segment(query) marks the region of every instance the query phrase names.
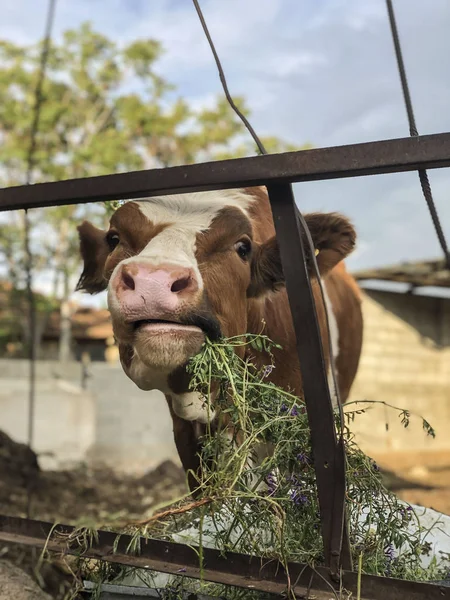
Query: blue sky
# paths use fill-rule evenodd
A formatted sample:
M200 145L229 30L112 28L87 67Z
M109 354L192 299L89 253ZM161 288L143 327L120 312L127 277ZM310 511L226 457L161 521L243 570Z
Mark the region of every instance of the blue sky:
M252 111L251 122L261 135L275 135L297 144L309 142L318 147L407 136L408 130L384 0L202 0L202 6L224 66L232 94L245 96ZM297 201L302 210L339 210L352 218L359 233L358 249L348 262L355 269L439 256L439 248L415 172L338 181L316 182L295 185ZM165 52L158 66L159 72L176 85L180 94L199 106L208 105L221 89L213 61L190 0L58 0L54 35L89 18L97 29L123 43L137 38L154 37L162 42ZM419 131L423 134L450 131L450 71L448 67L450 52L450 1L394 0ZM0 36L22 42L33 41L42 34L48 0L1 0ZM450 239L450 171L430 171L431 182L446 234Z

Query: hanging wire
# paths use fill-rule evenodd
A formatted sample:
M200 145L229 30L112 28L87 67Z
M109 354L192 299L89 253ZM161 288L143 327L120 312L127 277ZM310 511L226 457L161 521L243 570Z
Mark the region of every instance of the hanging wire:
M316 257L315 247L307 224L300 210L296 206L297 212L297 216L304 232L309 249L314 272L319 286L322 301L325 311L326 319L326 331L329 347L330 370L332 378L337 406L340 417L340 424L339 445L343 450L344 414L337 381L329 319L328 308L327 304L325 300L325 295ZM254 130L246 118L236 106L229 92L224 72L199 4L198 0L192 0L206 37L208 41L215 60L225 95L231 107L242 121L254 140L261 154L268 154L263 144ZM344 541L344 528L347 532L348 539L348 528L345 522L345 502L343 514L336 516L337 520L336 522L341 532L338 547L331 547L331 553L335 563L339 563ZM335 536L332 532L332 540Z
M28 210L24 210L24 239L26 283L28 302L29 336L29 388L28 411L28 444L31 448L34 437L34 423L36 380L36 306L33 288L33 258L30 241L30 224ZM40 61L39 72L34 95L33 119L30 131L30 141L27 156L26 185L31 184L35 161L36 142L43 99L42 91L50 47L51 32L54 19L56 0L50 0L48 6L44 38Z
M409 126L410 136L415 137L419 135L416 124L408 82L401 47L399 35L392 0L386 0L387 8L397 63L408 120ZM433 198L428 175L426 170L419 170L418 172L423 194L427 204L437 236L444 254L446 268L450 270L450 255L447 243Z
M194 5L206 37L215 60L219 75L226 98L231 107L243 123L251 135L257 146L261 154L267 154L266 149L251 125L245 116L236 105L229 91L225 75L218 55L216 51L215 46L211 37L201 9L197 0L193 0Z
M339 391L338 387L332 347L332 341L329 323L329 318L327 305L325 301L325 295L317 262L314 244L307 224L300 210L296 206L298 217L301 223L309 247L311 259L315 275L318 282L323 303L325 307L327 336L330 350L330 368L338 407L341 417L341 421L343 424L343 414ZM261 153L265 155L268 153L262 142L249 122L235 104L230 94L223 69L213 41L210 34L200 6L198 0L193 0L194 5L209 45L214 57L225 95L231 107L242 121L252 137Z

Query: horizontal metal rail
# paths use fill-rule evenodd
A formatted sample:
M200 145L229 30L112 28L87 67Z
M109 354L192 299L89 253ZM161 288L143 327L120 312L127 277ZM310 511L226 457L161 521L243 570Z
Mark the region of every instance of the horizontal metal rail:
M68 544L68 537L75 531L75 527L64 525L53 526L49 523L0 515L0 541L25 545L76 555L120 564L233 586L275 594L283 593L287 586L287 576L284 567L276 561L234 553L223 555L219 550L203 548L203 570L199 565L199 549L185 545L165 541L141 538L139 555L126 553L132 539L129 535L100 531L90 547L82 548L77 544ZM412 582L368 575L361 575L362 600L450 600L450 588L437 584ZM328 569L319 567L313 570L305 564L290 563L288 567L291 583L300 597L309 589L314 591L314 596L320 599L334 597L335 586L330 579ZM342 586L356 597L358 573L345 571L342 577Z
M0 210L9 210L142 197L157 195L263 185L274 183L289 183L380 174L446 167L450 167L450 133L413 137L285 153L159 169L147 170L0 189Z

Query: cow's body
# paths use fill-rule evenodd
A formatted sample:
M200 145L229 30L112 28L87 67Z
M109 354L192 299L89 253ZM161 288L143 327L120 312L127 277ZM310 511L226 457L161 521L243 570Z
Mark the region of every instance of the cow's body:
M213 338L251 333L263 333L283 347L274 352L274 368L268 378L275 384L302 395L302 379L296 351L295 338L267 194L261 187L162 198L128 203L121 207L112 218L109 232L102 232L86 222L80 227L81 249L86 264L78 287L93 293L108 288L108 301L123 368L129 377L142 389L158 389L165 393L173 421L175 442L184 468L197 470L198 436L206 422L216 417L213 398L209 408L197 394L189 391L189 381L184 367L188 359L200 350L206 335ZM342 261L354 247L355 233L349 222L338 214L305 215L318 254L317 261L323 282L340 397L343 402L347 399L358 366L362 337L362 320L359 291L353 278L348 274ZM326 316L317 281L312 277L312 284L326 361L326 368L330 372L330 350L326 333ZM261 353L255 359L259 366L267 365L268 357Z

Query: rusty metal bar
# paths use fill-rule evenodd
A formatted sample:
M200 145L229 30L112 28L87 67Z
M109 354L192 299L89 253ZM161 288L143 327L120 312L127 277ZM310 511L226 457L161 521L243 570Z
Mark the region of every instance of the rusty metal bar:
M450 132L413 138L405 138L326 148L213 162L161 169L148 170L0 189L0 210L22 209L120 199L128 199L149 196L250 186L340 178L446 167L450 167Z
M346 533L344 514L345 492L345 457L338 445L333 416L332 404L326 375L324 358L314 299L312 292L305 252L302 240L305 236L298 218L292 186L288 184L274 184L267 187L271 205L297 343L297 348L303 381L303 386L311 436L321 519L325 564L330 567L333 574L337 576L340 568L351 569L351 556L349 543Z
M287 575L283 566L277 561L234 553L223 555L219 550L203 548L203 571L199 567L198 548L170 542L141 538L139 555L132 555L126 552L132 540L131 536L98 530L98 535L90 547L84 549L83 556L115 563L228 585L277 594L283 593L287 586ZM57 552L80 555L80 546L67 543L68 536L75 531L75 527L64 525L53 526L49 523L0 515L0 541L31 546ZM362 575L362 600L450 600L450 588L439 584L420 583L366 575ZM289 563L288 569L291 582L298 596L305 593L312 579L311 589L316 597L321 600L332 597L338 589L329 578L329 569L321 567L315 569L303 564ZM357 572L343 572L342 586L356 597L357 583Z

